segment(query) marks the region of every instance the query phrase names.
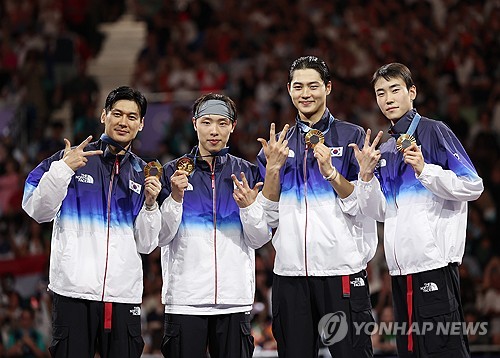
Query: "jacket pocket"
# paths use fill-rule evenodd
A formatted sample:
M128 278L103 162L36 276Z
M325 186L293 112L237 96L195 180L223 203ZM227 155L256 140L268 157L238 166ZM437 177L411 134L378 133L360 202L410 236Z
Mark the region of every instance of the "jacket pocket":
M450 351L448 350L458 348L461 346L463 330L459 312L459 307L457 299L453 298L435 302L431 304L423 305L418 307L418 314L421 332L424 336L424 345L428 353L436 353ZM457 330L456 326L460 326L460 331Z
M54 326L52 332L53 337L52 340L51 345L48 350L49 350L51 357L68 357L68 345L69 327L65 326Z
M129 357L137 357L137 358L141 357L144 346L144 341L141 335L141 324L129 324L128 327L129 339L128 343L129 347Z
M350 299L351 315L351 335L353 347L371 347L371 336L370 332L367 332L367 328L372 325L369 323L374 323L374 319L372 315L371 308L372 310L370 299L368 298L363 298L359 299Z
M164 335L161 346L161 351L164 357L180 357L180 325L173 323L166 323Z
M254 348L254 338L251 334L251 326L249 322L243 321L241 323L240 321L241 335L241 350L240 357L243 358L250 358L253 356Z

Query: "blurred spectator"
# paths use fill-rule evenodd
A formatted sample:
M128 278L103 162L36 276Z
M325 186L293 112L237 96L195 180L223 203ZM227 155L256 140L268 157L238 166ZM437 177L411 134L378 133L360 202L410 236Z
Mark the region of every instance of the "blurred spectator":
M9 333L6 345L6 357L21 357L26 358L45 357L48 355L45 351L46 347L42 335L34 326L34 317L35 319L34 311L30 308L24 308L21 312L19 319Z

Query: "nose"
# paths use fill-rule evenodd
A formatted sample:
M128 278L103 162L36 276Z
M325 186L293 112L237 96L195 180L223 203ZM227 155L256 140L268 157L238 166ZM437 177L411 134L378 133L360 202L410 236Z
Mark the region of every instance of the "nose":
M308 87L306 86L304 86L302 90L301 96L306 98L310 96L310 91Z

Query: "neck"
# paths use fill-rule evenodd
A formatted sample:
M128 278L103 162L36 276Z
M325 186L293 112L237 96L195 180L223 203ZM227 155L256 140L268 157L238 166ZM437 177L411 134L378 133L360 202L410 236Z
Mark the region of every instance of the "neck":
M317 112L309 116L306 115L300 112L299 113L299 119L304 122L310 127L311 127L315 124L320 121L323 115L324 111L322 112Z

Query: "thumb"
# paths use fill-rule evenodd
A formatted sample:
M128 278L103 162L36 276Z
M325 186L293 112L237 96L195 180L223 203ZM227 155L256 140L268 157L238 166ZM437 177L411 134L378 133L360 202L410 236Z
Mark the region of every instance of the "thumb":
M264 184L263 182L257 182L254 187L253 189L254 191L258 191Z
M353 149L356 153L359 152L359 148L357 144L355 143L352 143L348 144L348 147L354 148Z
M69 152L71 148L71 144L68 139L64 138L65 147L64 151L64 155L65 155Z
M262 147L265 149L267 148L268 144L266 140L262 138L258 138L257 141L261 143Z

